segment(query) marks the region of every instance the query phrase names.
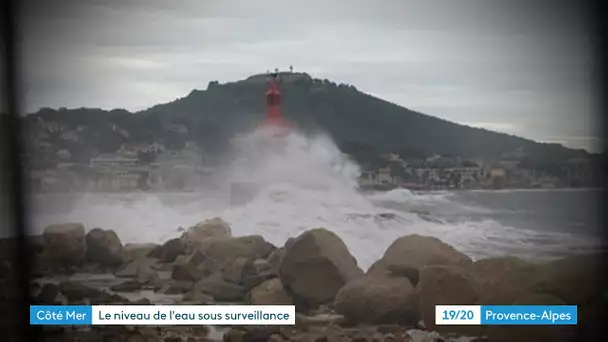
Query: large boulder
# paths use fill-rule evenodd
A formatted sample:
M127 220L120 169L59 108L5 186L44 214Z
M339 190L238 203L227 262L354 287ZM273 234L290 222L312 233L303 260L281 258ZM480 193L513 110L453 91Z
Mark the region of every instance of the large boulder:
M91 262L107 266L119 266L122 262L122 251L123 245L117 234L111 230L104 230L100 228L94 228L87 233L86 237L87 259Z
M577 255L563 258L539 267L536 285L541 292L553 295L561 299L571 305L583 305L597 300L602 298L604 289L603 280L602 255Z
M266 258L277 248L262 237L258 235L247 236L232 238L214 238L206 241L197 248L204 253L206 257L212 259L219 265L222 275L225 279L237 284L243 284L246 278L252 276L256 273L253 264L254 260Z
M231 238L215 238L207 240L199 248L208 256L215 259L221 264L235 261L239 258L245 258L252 261L261 258L265 259L277 248L260 236L261 235L249 235L251 236L246 236Z
M294 296L297 305L304 310L315 308L322 304L332 303L337 292L348 282L363 275L363 271L359 267L356 260L342 240L335 233L323 228L318 228L303 233L286 246L285 253L279 268L279 277L282 283Z
M44 253L46 257L55 267L70 266L81 266L86 260L86 253L85 230L84 226L79 223L66 223L68 224L53 225L47 226L43 233L43 243Z
M233 261L229 261L222 266L222 273L225 280L238 284L244 284L245 280L255 276L261 273L256 268L254 264L254 260L244 257L240 257Z
M175 261L179 255L186 254L186 248L182 239L178 238L174 238L167 241L161 246L154 248L148 255L148 257L158 259L159 262L164 263L171 263Z
M435 305L472 305L478 300L478 289L477 284L467 269L457 266L427 266L420 271L420 280L418 286L422 315L426 328L433 330L435 326Z
M137 259L122 265L114 272L114 276L121 278L130 278L135 279L143 283L148 283L154 279L157 275L156 271L152 268L156 261L155 259L141 258L142 259Z
M189 228L181 237L188 252L192 252L195 247L212 238L227 238L232 237L232 232L229 224L218 217L209 219L199 223Z
M96 289L92 288L75 281L63 281L58 285L59 290L68 300L73 301L77 301L86 299L90 299L100 297L103 291Z
M538 265L529 263L515 257L494 257L476 261L470 268L471 274L477 282L479 286L479 297L476 304L485 305L510 305L519 297L525 294L536 292L537 287Z
M374 275L368 275L351 280L339 290L336 296L334 306L336 311L347 319L350 323L385 324L398 324L406 326L414 326L420 319L419 301L417 291L408 279L404 277L398 277Z
M545 293L556 297L571 305L583 305L601 298L602 294L601 272L601 259L599 255L580 255L563 258L546 264L532 264L513 257L495 258L486 259L475 262L471 268L474 275L480 284L481 292L478 304L510 304L520 296L530 293Z
M284 288L281 282L277 277L266 281L251 290L249 294L249 303L253 305L293 305L293 300L289 293Z
M171 278L175 280L188 281L198 281L208 276L219 272L219 266L215 260L215 259L209 257L199 250L196 250L189 255L179 256L173 264L172 269Z
M415 234L402 237L395 240L388 248L385 252L382 258L372 265L367 272L369 274L390 274L407 277L412 281L415 286L418 281L418 271L426 266L440 265L467 266L473 263L471 259L451 246L434 237L419 235Z
M194 293L203 293L212 296L216 301L223 302L242 302L246 294L244 287L236 284L225 281L220 275L212 275L201 280L194 284L192 291Z

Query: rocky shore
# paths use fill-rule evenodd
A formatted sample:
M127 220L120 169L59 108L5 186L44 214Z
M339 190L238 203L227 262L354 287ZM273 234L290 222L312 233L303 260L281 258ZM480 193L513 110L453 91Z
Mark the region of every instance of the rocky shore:
M227 303L258 304L296 304L296 326L280 327L89 327L85 328L61 327L44 328L46 341L201 341L249 342L268 341L358 341L398 342L415 341L602 341L597 324L605 299L600 280L600 255L573 256L545 264L533 264L514 257L491 258L475 261L436 238L417 235L404 236L394 241L382 257L366 271L361 269L343 241L330 230L322 228L312 229L287 241L284 246L274 246L259 235L234 237L228 224L218 217L190 227L163 244L123 244L115 231L96 228L88 230L81 224L75 223L48 226L42 235L31 239L34 263L32 267L31 296L35 304L218 304ZM434 306L439 304L530 304L545 305L566 304L579 305L578 326L547 327L543 326L435 326ZM3 283L11 282L18 267L3 256L0 263L0 278ZM2 240L0 251L9 251L11 240ZM8 300L10 294L4 293L2 300ZM4 320L11 314L3 312Z

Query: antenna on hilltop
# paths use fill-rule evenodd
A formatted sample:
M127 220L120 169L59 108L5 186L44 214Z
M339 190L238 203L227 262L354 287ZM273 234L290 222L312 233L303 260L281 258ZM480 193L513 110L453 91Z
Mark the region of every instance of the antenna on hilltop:
M289 70L290 68L290 73L293 73L293 65L290 65Z

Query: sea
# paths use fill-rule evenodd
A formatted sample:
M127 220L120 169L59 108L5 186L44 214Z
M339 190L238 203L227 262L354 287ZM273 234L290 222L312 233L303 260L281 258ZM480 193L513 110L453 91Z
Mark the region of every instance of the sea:
M287 136L269 138L263 131L251 133L235 156L234 161L210 184L194 192L74 193L34 194L28 196L29 209L28 222L30 234L41 234L47 225L80 221L88 230L97 227L116 231L123 243L160 243L180 235L180 230L210 218L220 217L231 225L233 236L258 234L277 246L309 229L323 227L333 231L344 241L364 270L379 259L394 240L410 233L437 237L474 259L510 255L533 261L543 262L570 255L597 251L603 247L600 241L599 190L577 189L419 192L397 189L385 192L361 192L356 184L360 168L338 150L330 137L321 133L313 135L294 132ZM255 183L257 191L250 201L237 206L231 205L229 186L237 182Z

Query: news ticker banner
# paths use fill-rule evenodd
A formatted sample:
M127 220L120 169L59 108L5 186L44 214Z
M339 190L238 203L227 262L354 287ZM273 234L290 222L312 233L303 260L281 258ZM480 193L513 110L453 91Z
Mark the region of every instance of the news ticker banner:
M92 306L30 306L30 325L166 325L295 325L295 305L264 305L260 306L248 305L94 305Z
M577 306L573 305L465 305L461 306L453 305L437 305L435 308L435 324L438 325L576 325L578 320L577 311Z
M290 305L125 305L95 305L91 306L30 306L30 325L197 325L295 325L295 306ZM563 305L546 306L524 305L489 306L465 305L461 306L449 305L437 305L435 309L436 325L577 325L577 306Z

